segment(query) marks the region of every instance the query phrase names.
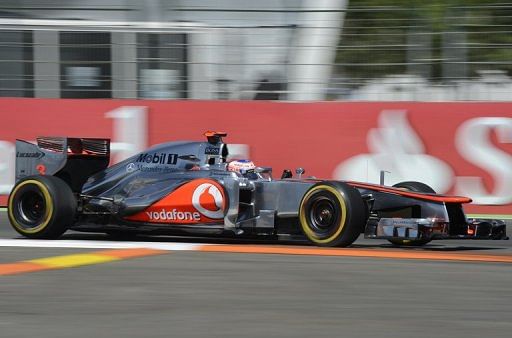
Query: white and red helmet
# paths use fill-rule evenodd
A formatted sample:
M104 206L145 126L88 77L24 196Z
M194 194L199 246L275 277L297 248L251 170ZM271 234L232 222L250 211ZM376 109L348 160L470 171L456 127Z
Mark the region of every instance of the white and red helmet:
M227 170L229 171L236 172L242 174L244 174L251 171L255 169L256 167L252 161L247 159L243 159L241 160L234 160L228 163Z

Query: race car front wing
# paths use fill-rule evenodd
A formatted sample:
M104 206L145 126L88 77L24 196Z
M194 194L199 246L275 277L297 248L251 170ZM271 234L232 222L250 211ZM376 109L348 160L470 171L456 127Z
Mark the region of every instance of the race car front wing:
M506 223L501 220L479 219L468 219L465 225L456 226L465 230L455 234L450 232L450 223L441 218L370 218L365 229L365 238L380 239L422 240L457 239L503 240L508 238L506 234Z

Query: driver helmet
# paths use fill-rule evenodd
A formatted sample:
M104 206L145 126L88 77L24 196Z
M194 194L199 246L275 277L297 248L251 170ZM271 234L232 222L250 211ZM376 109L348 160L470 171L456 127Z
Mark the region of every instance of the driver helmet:
M252 161L247 159L242 159L240 160L234 160L228 163L227 170L232 172L236 172L242 174L253 172L256 167Z

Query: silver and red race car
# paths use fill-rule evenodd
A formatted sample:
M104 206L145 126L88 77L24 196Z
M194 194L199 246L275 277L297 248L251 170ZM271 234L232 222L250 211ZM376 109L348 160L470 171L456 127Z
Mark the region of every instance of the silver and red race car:
M187 141L171 142L157 145L110 167L110 143L108 139L52 137L39 137L36 145L19 139L16 144L16 183L9 197L8 206L9 220L16 231L29 238L57 238L67 230L124 234L129 233L136 234L214 236L303 236L318 246L350 246L362 232L366 238L386 239L397 245L422 245L436 239L506 239L505 222L498 220L466 219L462 206L472 200L465 197L438 195L428 186L419 182L402 182L392 187L358 182L325 180L303 177L304 170L298 169L294 178L290 170L285 170L280 179L273 179L271 168L247 166L242 162L233 171L227 161L229 145L223 142L224 133L208 131L204 142Z

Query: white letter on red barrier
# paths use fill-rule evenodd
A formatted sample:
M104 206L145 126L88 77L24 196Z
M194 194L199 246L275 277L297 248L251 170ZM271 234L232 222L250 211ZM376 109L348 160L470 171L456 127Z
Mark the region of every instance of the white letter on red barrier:
M496 130L497 140L501 143L512 143L512 119L501 117L484 117L471 119L462 124L457 131L455 143L458 151L463 158L472 164L487 171L493 177L494 183L494 187L493 191L487 191L483 183L483 179L479 177L468 176L464 177L457 177L455 194L470 196L478 204L490 204L494 205L503 204L507 204L512 202L512 156L505 152L496 148L491 141L491 132Z
M9 193L14 183L15 165L15 147L12 143L5 141L0 141L0 195Z
M111 149L114 155L111 163L117 163L145 149L147 144L147 137L148 133L147 126L147 107L143 106L123 106L112 111L106 112L105 117L113 119L113 141L111 145Z

